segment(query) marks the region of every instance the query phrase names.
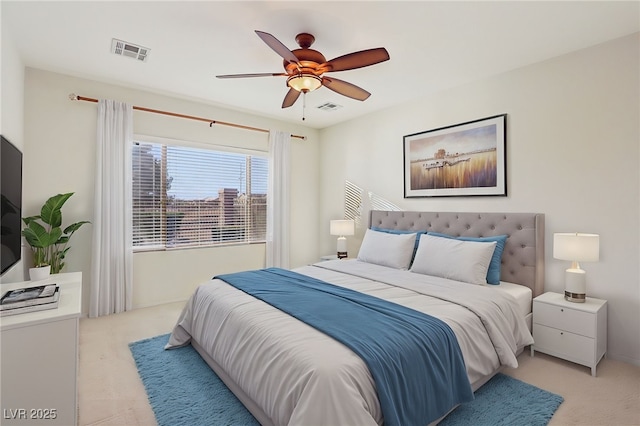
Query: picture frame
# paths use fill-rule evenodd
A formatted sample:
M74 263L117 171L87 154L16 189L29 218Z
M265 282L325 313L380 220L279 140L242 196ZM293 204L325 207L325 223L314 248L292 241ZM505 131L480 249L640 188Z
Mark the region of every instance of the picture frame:
M404 160L404 198L425 197L479 196L507 196L506 167L506 114L502 114L403 136Z

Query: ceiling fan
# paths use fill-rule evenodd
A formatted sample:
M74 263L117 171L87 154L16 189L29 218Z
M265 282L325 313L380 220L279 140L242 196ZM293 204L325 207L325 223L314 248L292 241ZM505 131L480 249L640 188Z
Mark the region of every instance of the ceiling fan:
M324 73L349 70L360 68L383 62L389 59L389 55L385 48L375 48L351 53L327 61L321 53L310 48L316 38L312 35L307 33L298 34L295 39L300 48L292 51L271 34L256 30L256 34L270 47L284 59L283 64L285 72L277 73L265 73L220 75L216 78L238 78L276 76L287 76L286 84L290 88L282 103L282 108L290 107L295 103L301 93L305 94L323 86L339 94L358 100L363 101L369 97L370 93L359 87L345 81L323 75Z

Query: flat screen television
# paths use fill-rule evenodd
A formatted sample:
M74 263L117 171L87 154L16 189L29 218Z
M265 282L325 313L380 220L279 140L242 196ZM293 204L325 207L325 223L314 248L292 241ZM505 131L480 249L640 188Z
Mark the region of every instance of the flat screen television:
M21 259L21 231L22 227L21 218L22 196L22 152L13 145L4 137L0 135L1 142L0 159L0 176L1 198L0 217L1 269L0 276L4 273Z

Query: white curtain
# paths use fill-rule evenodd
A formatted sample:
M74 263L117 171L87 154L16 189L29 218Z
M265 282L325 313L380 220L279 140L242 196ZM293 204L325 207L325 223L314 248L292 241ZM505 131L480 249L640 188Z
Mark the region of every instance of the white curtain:
M133 117L131 105L111 100L99 100L98 107L95 189L94 197L93 242L90 303L89 317L96 317L130 310L132 303L132 238L131 209L131 148L133 136Z
M291 134L272 130L269 137L269 168L267 210L266 267L272 267L289 268L289 236L290 214L289 210L290 202L289 188L290 184L290 148Z

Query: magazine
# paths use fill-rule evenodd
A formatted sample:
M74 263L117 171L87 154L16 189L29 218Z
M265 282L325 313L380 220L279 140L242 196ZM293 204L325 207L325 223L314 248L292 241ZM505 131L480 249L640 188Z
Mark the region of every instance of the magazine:
M59 298L60 294L59 287L55 286L54 293L51 297L52 297L52 301L45 303L36 304L19 307L7 308L0 310L0 317L25 313L39 311L43 310L54 309L58 307Z
M28 306L50 303L54 301L54 295L58 288L58 284L48 284L35 287L32 287L7 291L0 299L0 310L13 309Z

